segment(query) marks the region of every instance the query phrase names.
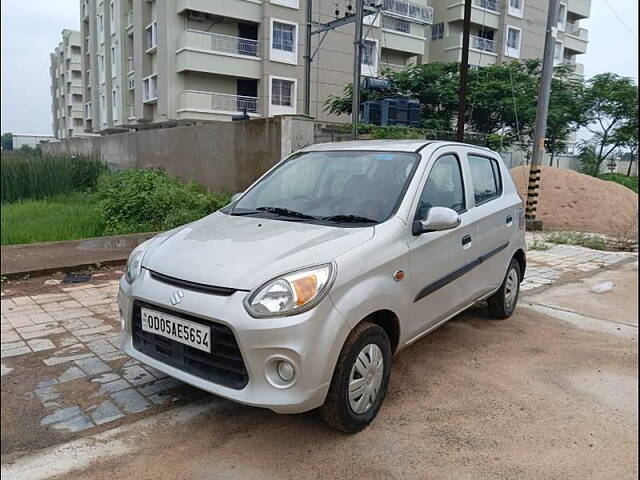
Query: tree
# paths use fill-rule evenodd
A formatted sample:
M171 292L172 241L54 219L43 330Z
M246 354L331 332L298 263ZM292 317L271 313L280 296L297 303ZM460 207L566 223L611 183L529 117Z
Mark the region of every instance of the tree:
M533 59L482 67L469 71L466 124L469 130L498 139L501 146L506 146L516 139L522 141L532 135L535 118L539 79L541 75L541 61ZM393 94L405 96L419 100L421 104L421 123L424 128L437 130L452 131L458 113L459 63L430 63L408 67L401 72L385 71L382 75L392 81ZM578 116L574 99L581 89L581 83L570 79L570 67L558 67L552 87L549 124L547 133L550 151L555 152L564 147L567 137L577 123ZM329 97L326 110L335 114L351 113L351 85L347 85L342 96ZM381 93L363 90L363 100L382 97Z
M631 131L638 128L638 87L631 78L618 76L612 73L604 73L594 76L588 80L581 96L577 99L586 114L580 121L593 135L591 140L599 169L602 164L613 151L622 146L634 146L634 137L637 152L637 131Z
M13 136L11 132L7 132L1 135L1 145L3 150L9 151L13 150Z
M630 176L632 168L633 162L637 159L639 146L638 131L638 110L636 109L633 116L626 120L617 130L615 134L615 142L618 143L621 148L628 150L630 158L629 165L627 171L627 176Z

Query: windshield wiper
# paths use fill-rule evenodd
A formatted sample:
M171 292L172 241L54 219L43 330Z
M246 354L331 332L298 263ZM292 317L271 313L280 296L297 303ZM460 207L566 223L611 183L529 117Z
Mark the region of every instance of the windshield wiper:
M257 207L255 211L271 213L282 216L295 218L316 220L319 218L317 217L300 212L294 211L286 208L265 206L266 207Z
M322 220L333 222L342 223L378 223L378 220L372 219L367 217L356 215L347 215L341 214L343 215L335 215L324 217L322 217Z

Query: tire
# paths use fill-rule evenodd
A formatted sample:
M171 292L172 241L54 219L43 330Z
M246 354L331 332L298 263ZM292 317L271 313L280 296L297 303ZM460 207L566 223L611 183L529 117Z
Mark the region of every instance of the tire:
M516 259L512 259L500 289L488 299L489 312L493 318L500 319L505 319L510 317L516 309L520 291L520 281L521 277L520 266ZM515 294L513 290L515 287Z
M345 343L339 356L333 375L331 384L324 404L320 409L320 414L327 424L336 429L349 434L357 433L366 427L376 416L385 398L389 380L392 354L389 340L387 334L380 326L365 321L356 326L350 334ZM368 364L379 364L378 360L382 359L381 374L376 374L381 369L371 366L368 370L366 363L356 363L362 355L371 360L373 354L374 361ZM350 402L349 395L349 388L352 381L358 384L358 392L364 392L360 395L355 395ZM372 402L370 392L376 391ZM361 370L365 375L360 374Z

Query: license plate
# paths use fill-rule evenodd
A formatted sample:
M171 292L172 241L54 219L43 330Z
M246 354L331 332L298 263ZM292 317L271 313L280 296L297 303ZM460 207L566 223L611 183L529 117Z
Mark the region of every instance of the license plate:
M142 308L142 327L143 331L153 333L175 341L209 353L211 352L211 332L209 327L194 322L153 310Z

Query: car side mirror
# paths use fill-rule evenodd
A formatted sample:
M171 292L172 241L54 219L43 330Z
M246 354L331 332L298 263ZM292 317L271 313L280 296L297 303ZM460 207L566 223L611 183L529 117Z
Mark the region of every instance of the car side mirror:
M241 197L244 192L239 192L232 195L230 203L232 203L236 201Z
M430 232L450 230L458 227L461 223L461 217L455 210L445 207L431 207L428 212L424 220L415 220L412 226L412 231L413 235L418 235Z

